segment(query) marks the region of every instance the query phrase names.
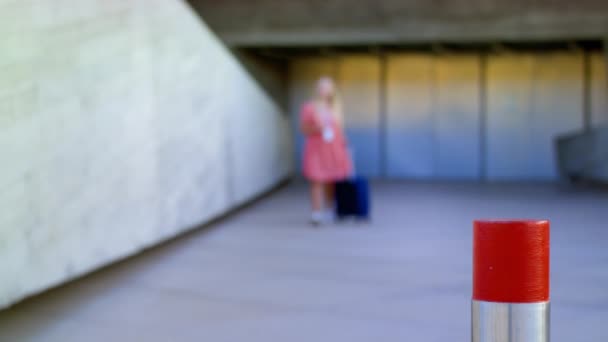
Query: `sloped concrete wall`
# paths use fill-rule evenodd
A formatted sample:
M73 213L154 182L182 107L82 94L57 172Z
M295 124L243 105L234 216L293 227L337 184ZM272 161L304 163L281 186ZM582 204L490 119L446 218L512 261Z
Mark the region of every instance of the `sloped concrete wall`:
M180 0L62 0L58 1L0 0L0 307L134 253L215 217L271 187L292 172L289 122L277 104L208 29L186 3Z

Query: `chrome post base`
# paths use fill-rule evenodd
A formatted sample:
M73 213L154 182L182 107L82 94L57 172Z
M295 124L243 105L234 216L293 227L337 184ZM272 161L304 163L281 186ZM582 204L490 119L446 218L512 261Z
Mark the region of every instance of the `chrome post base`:
M550 342L550 302L530 303L501 303L480 301L472 300L472 342Z

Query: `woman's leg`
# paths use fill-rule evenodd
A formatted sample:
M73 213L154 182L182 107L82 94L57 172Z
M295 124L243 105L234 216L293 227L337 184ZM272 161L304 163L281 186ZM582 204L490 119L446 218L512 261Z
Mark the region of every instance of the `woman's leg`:
M324 197L325 196L324 191L325 191L323 183L312 181L311 184L311 192L312 222L313 224L317 224L321 223L323 217L322 216Z
M323 208L325 219L331 221L335 219L334 209L335 201L335 187L334 183L330 182L324 184L323 194L324 196L324 208Z
M324 186L324 199L325 209L328 209L333 210L333 208L335 200L335 187L334 183L329 182L331 183L325 183Z

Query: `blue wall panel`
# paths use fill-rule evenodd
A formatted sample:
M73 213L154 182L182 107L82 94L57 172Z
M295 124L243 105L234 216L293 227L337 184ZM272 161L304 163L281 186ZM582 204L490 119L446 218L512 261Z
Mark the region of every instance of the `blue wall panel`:
M481 123L480 100L480 57L474 54L460 55L441 55L435 58L434 87L434 99L433 103L434 121L435 151L434 177L439 179L476 180L480 178L480 127Z
M580 53L522 53L490 56L488 60L487 79L488 91L487 144L488 148L487 161L488 176L490 180L556 180L558 175L555 159L554 138L560 134L582 128L583 122L582 108L583 94L583 59Z
M606 59L602 52L598 52L596 53L592 53L590 57L591 68L589 77L591 82L590 85L591 114L592 126L595 127L608 124L608 88L606 64L605 65Z
M387 57L386 93L386 148L387 176L391 178L413 178L428 179L434 176L434 129L432 105L433 95L433 74L434 62L429 54L395 54Z
M544 53L543 52L493 54L486 57L484 65L479 54L398 53L386 56L384 70L381 57L371 55L346 55L335 57L304 58L292 62L290 98L294 129L297 129L297 115L302 102L309 98L315 81L322 75L335 76L342 94L347 134L354 152L358 173L372 177L385 176L389 178L470 180L481 179L483 170L489 180L554 180L557 176L553 138L560 134L582 128L583 122L583 53L569 52ZM594 125L602 122L606 116L605 68L602 55L598 54L591 57L590 108ZM301 135L297 134L297 161L301 158ZM481 105L485 99L485 114Z
M363 175L371 177L377 177L381 175L380 112L380 95L381 65L380 60L377 56L365 55L349 55L340 57L338 61L337 74L338 84L342 95L346 133L353 151L357 173Z

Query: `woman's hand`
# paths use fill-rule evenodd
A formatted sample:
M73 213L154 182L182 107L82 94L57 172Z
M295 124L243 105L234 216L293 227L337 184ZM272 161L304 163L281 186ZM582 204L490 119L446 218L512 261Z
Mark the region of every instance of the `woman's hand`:
M303 134L308 135L320 134L322 130L322 126L317 113L315 111L313 105L308 105L303 109L302 118L300 124L300 128Z
M302 122L301 126L301 130L303 134L308 135L319 134L321 133L321 129L317 123L313 122Z

